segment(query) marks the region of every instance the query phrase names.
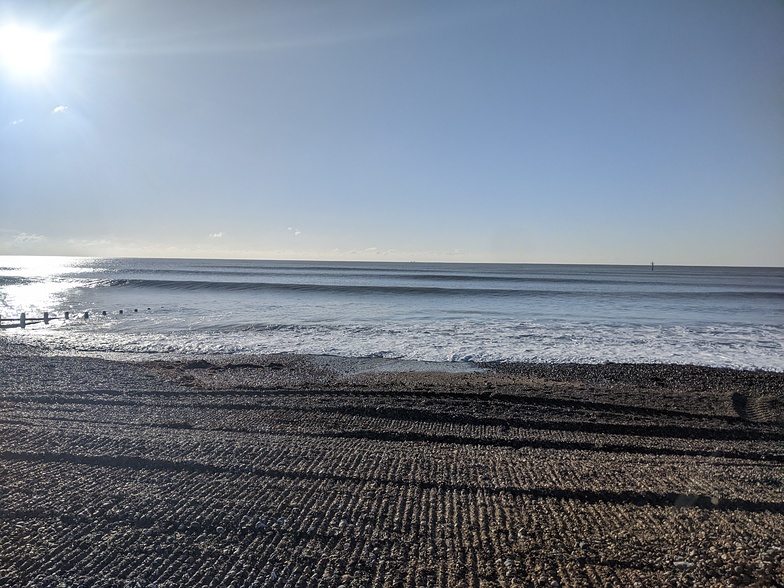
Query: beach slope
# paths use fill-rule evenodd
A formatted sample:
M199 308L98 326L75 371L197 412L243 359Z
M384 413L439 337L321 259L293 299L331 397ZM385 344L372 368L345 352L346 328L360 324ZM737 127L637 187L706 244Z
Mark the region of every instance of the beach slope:
M0 586L401 586L476 587L507 586L781 586L784 569L784 374L661 365L485 365L481 371L396 368L382 361L296 356L173 358L139 364L73 357L43 357L18 347L5 346L0 361Z

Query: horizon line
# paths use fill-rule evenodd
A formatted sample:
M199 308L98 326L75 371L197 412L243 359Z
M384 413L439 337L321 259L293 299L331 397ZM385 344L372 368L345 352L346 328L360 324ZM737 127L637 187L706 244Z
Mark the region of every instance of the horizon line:
M321 263L354 263L377 264L416 264L469 265L543 265L586 266L650 267L652 263L656 267L701 267L734 268L784 269L784 266L753 265L747 264L737 265L675 263L646 262L636 263L589 262L557 262L535 261L493 261L415 260L402 261L357 259L352 259L278 258L224 257L181 257L120 255L116 256L87 255L10 253L0 253L0 257L37 257L41 258L52 257L79 259L143 259L166 260L219 261L278 262Z

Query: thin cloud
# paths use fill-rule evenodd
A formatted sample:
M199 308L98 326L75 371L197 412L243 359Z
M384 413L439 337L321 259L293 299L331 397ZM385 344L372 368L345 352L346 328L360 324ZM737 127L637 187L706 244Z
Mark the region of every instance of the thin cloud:
M23 123L24 121L24 119L18 119L11 121L10 125L18 125Z
M302 233L301 232L299 229L291 227L289 227L286 229L290 232L291 232L296 236Z
M78 247L83 248L105 247L110 245L113 243L111 241L103 239L98 240L76 239L71 238L67 240L67 244Z
M14 243L28 244L40 242L46 240L46 236L34 234L28 234L23 232L16 235L14 239Z
M68 110L68 107L63 105L59 105L52 110L52 114L57 114L62 113Z
M209 234L209 237L212 238L221 238L225 235L224 234L223 232L216 232L218 233L213 233Z

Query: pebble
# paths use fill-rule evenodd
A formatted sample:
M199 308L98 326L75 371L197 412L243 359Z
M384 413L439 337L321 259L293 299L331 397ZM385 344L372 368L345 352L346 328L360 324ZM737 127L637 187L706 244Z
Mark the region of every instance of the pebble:
M21 482L30 483L31 474L21 478L15 491L3 497L14 504L14 512L25 513L62 506L62 516L32 518L15 516L11 518L13 536L0 533L0 547L5 555L11 553L15 559L0 562L0 577L15 585L55 585L62 580L63 585L84 586L93 583L76 575L83 573L75 567L73 572L49 581L42 575L33 578L30 574L60 569L55 557L63 557L86 570L85 574L94 573L102 562L116 562L126 578L133 578L139 573L147 574L138 581L145 586L206 585L212 581L213 586L230 582L238 587L252 583L273 585L268 564L271 558L258 557L261 551L274 544L276 565L284 566L275 584L342 585L353 588L359 588L360 578L340 578L347 567L359 564L386 570L389 584L405 583L405 578L414 578L406 570L432 567L431 563L442 552L450 562L461 562L467 549L476 548L486 537L466 532L464 519L454 516L419 529L419 533L435 533L433 542L411 536L408 517L405 513L392 520L393 504L381 501L364 503L345 500L327 514L316 510L321 503L305 503L296 486L291 490L292 495L277 489L263 495L264 502L256 496L249 497L247 502L234 502L233 494L223 497L224 480L231 479L230 490L250 481L245 477L237 476L243 455L234 453L231 439L212 443L204 431L160 431L164 458L181 463L187 468L199 463L216 464L216 473L212 474L207 470L187 474L187 479L195 482L209 477L208 485L198 485L199 493L191 496L174 488L166 491L176 510L164 524L148 528L144 525L153 520L152 516L133 516L135 511L142 513L146 503L136 498L138 477L134 472L118 468L107 480L111 492L96 492L94 501L73 492L74 500L59 499L57 492L41 496L25 493ZM458 573L465 573L465 586L480 585L479 575L491 573L498 576L497 583L517 587L539 578L536 586L590 585L583 572L603 559L622 561L636 557L641 566L631 579L645 579L632 585L708 585L725 586L755 582L764 586L781 568L780 517L774 512L745 512L741 507L727 512L710 508L710 495L719 496L719 491L708 486L717 465L734 472L735 466L690 457L666 456L656 460L662 479L650 480L652 495L666 497L668 476L679 476L683 466L696 464L701 482L702 502L694 508L679 511L670 522L644 530L646 512L665 513L660 505L597 504L578 502L577 507L587 509L600 522L607 513L625 512L621 520L629 523L631 540L622 539L616 515L607 531L620 538L616 542L593 534L579 535L586 528L581 522L576 529L570 528L570 521L574 521L574 500L555 503L548 498L525 494L518 500L509 500L507 496L483 491L475 503L473 494L447 495L458 508L477 506L480 520L488 513L518 513L508 515L505 521L509 526L499 525L493 516L486 530L488 538L494 533L503 538L520 538L520 544L515 546L514 558L482 559L477 568L469 567L460 572L458 567L446 569L456 587L464 578L455 578ZM538 483L539 475L560 472L580 473L590 467L591 476L586 476L585 484L596 492L603 492L605 482L617 483L617 474L633 470L641 478L628 481L628 486L635 489L648 483L648 479L638 471L640 465L650 463L654 458L644 455L617 453L620 463L616 469L611 468L606 477L593 462L593 456L581 450L578 454L580 461L573 464L569 461L570 451L555 452L527 447L520 449L520 455L547 456L547 461L525 460L504 447L483 450L442 448L417 443L402 446L394 451L394 465L384 466L383 478L397 483L402 464L414 463L417 456L421 457L426 467L411 474L414 481L432 480L440 488L447 487L449 478L440 465L432 470L437 474L430 478L430 464L456 464L455 480L471 489L478 479L461 460L464 454L474 460L495 455L483 484L497 488L507 485L503 472L514 466L531 473L531 484ZM107 451L99 444L104 437L91 440L85 435L73 438L58 436L54 438L36 434L32 420L19 430L31 430L27 436L13 440L14 445L10 451L52 451L59 455L84 455L86 461ZM779 487L757 484L755 476L762 480L769 474L764 464L755 469L744 464L745 471L754 472L754 476L741 480L734 477L718 481L729 508L733 506L732 499L755 501L774 500ZM250 396L243 394L230 401L249 405L247 425L241 423L236 425L256 430L255 418L260 418L256 405L265 406L267 402L296 405L300 397L286 395L269 400L262 394ZM350 487L346 480L338 480L338 485L328 476L313 483L324 484L319 491L341 497L346 488L356 492L359 501L373 488L383 497L381 489L387 486L377 482L370 486L361 475L356 486ZM155 457L158 447L152 445L148 430L140 430L138 441L133 432L125 434L132 444L119 447L120 457L126 454ZM182 402L177 395L160 395L155 402L165 402L175 422L186 422L179 415L191 415L194 410L190 394ZM46 461L40 463L22 460L20 466L32 472L41 469L50 476L86 469L86 464L53 465ZM98 378L100 397L104 397L103 386L115 388L121 384L110 383L104 365L89 371L90 377ZM282 517L274 517L275 508L282 508L292 516L292 529L297 532L270 534L269 528L279 529L287 520ZM101 550L105 546L94 521L100 521L106 512L105 524L112 533L106 554ZM215 546L215 570L206 568L201 560L202 546ZM611 585L615 571L607 569L591 577L592 585ZM195 447L196 451L190 455L173 453L175 445L169 445L172 435L182 436L182 447ZM118 411L123 418L135 416L136 411L123 404L101 406L100 411ZM118 545L135 545L134 552L138 552L140 564L136 568L130 558L119 551ZM436 492L435 487L427 486L424 495L416 484L405 486L418 501ZM301 552L303 561L311 563L313 567L294 567L284 562L280 554L289 554L295 560ZM0 373L21 369L19 360L13 357L4 361L0 357ZM148 380L140 379L135 383L129 377L116 380L131 389L147 390ZM223 395L197 397L205 406L227 402ZM678 536L671 542L657 533L683 529L687 524L690 532ZM335 523L346 529L352 529L353 535L344 539L333 537ZM302 528L313 534L317 529L307 519L311 516L319 521L317 526L325 536L304 536L297 531ZM36 548L35 555L41 563L41 570L30 569L29 546ZM420 586L435 584L442 576L422 573ZM280 443L281 451L287 452L288 438L282 437L280 441L263 438L258 444ZM338 462L338 472L343 472L359 461L348 460L354 453L348 452L346 461ZM550 477L547 487L571 486L568 479L560 480ZM208 426L214 410L216 419L224 414L214 407L205 412L204 423ZM170 528L189 531L175 538L168 536L163 544L161 534L168 535ZM181 474L175 472L160 473L169 489L168 480L180 479ZM198 513L213 513L232 527L217 525L213 517ZM525 420L521 415L497 407L501 416L508 415ZM302 462L297 461L290 466L294 472L301 472ZM222 533L237 533L228 544ZM71 479L62 478L62 488L68 490ZM341 551L343 545L357 549L351 554ZM53 377L60 377L67 370L52 370ZM75 538L70 545L59 540L66 536ZM248 566L240 563L239 555L253 562ZM62 392L51 395L52 402L59 402ZM583 560L568 554L574 546L580 546L575 555ZM68 427L76 431L83 426L69 422ZM260 511L267 514L264 520L254 519ZM3 387L10 387L11 378L3 378ZM349 513L341 520L340 509L345 507ZM20 561L18 569L27 569L26 576L13 568ZM357 410L364 415L366 406L356 404ZM402 460L404 453L412 451L417 454ZM18 467L5 460L2 468ZM152 512L164 512L164 508L154 505ZM728 440L720 446L734 447L734 442ZM122 369L130 374L132 367L117 367L115 371ZM456 431L470 425L453 424ZM701 450L703 441L698 439L694 446ZM401 396L400 403L409 403L408 396ZM325 472L332 466L325 460L323 467ZM17 387L29 386L23 378ZM748 488L750 495L742 494L740 488ZM596 554L592 559L582 548ZM104 462L98 459L92 465L101 466ZM356 424L355 415L350 413L351 422ZM253 533L247 533L248 527L258 529ZM616 486L609 486L610 498ZM67 545L61 551L54 551L60 545ZM491 569L489 561L495 561L495 570ZM190 523L193 517L199 517L199 522ZM114 496L130 498L115 501ZM667 440L675 446L681 441ZM546 511L539 508L540 504L548 506ZM5 398L6 406L15 406ZM563 519L565 526L555 525ZM40 411L49 410L47 403ZM436 461L429 461L431 452ZM433 508L445 503L435 502ZM301 511L294 505L303 504ZM46 381L47 388L55 385ZM233 570L228 567L236 560ZM202 502L210 508L203 510ZM367 553L372 545L373 555ZM44 514L56 511L42 510ZM658 422L653 416L650 423ZM517 405L515 412L522 412ZM684 442L684 449L691 447Z

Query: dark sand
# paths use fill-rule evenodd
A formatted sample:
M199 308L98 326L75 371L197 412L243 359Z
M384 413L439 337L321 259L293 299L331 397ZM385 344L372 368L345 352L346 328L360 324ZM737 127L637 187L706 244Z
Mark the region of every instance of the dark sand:
M0 586L74 587L79 586L325 586L485 587L498 586L784 586L784 374L651 365L500 365L479 373L422 371L429 366L395 365L381 361L289 356L175 359L141 365L71 357L45 357L0 343Z

